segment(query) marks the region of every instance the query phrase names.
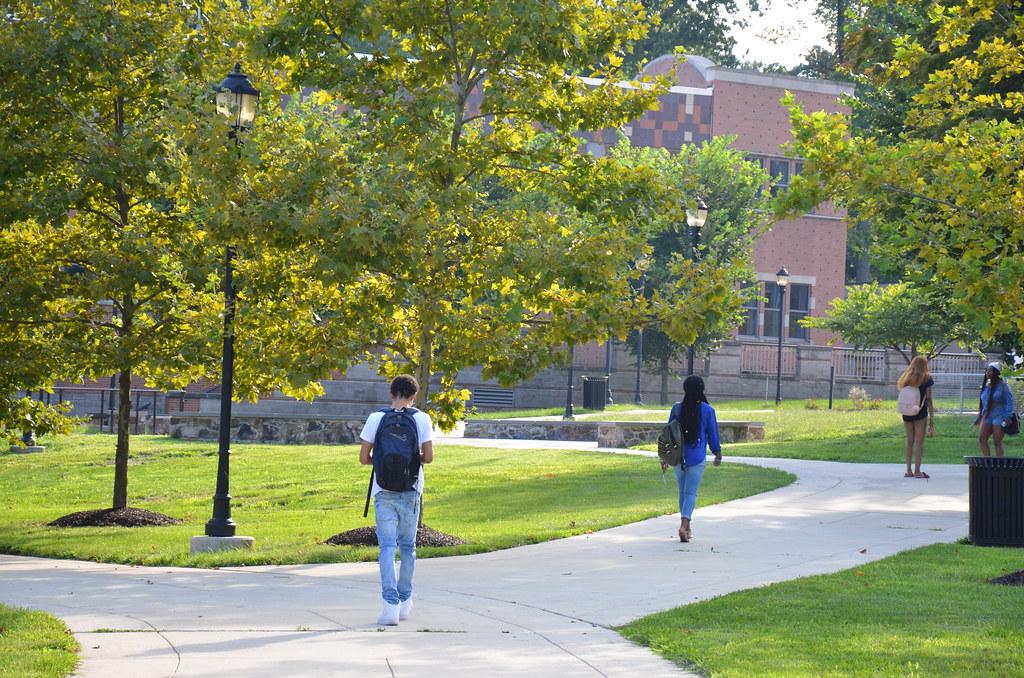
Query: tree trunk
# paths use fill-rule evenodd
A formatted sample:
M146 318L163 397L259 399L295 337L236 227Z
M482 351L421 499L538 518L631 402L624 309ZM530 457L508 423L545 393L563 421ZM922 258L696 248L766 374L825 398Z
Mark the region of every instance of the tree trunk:
M429 400L431 367L432 359L432 327L425 324L421 331L420 344L414 376L419 384L419 389L416 399L416 407L425 411Z
M660 362L659 366L661 378L660 399L660 404L665 405L669 403L668 396L669 368L669 359L666 357L662 357L659 362Z
M116 452L115 456L114 475L113 509L119 509L127 507L127 494L130 420L131 414L131 371L121 371L118 377L119 385L119 393Z
M429 392L432 357L432 325L424 321L421 328L420 345L415 372L415 376L419 384L419 389L416 400L416 408L425 411L429 400ZM422 528L424 524L424 505L421 493L418 527Z
M129 429L131 413L131 383L132 369L131 360L128 359L119 374L119 398L117 436L115 459L113 502L112 508L121 509L127 507L127 492L129 449ZM121 328L118 334L118 340L122 342L131 335L135 307L130 294L126 294L121 301ZM129 224L130 202L128 193L123 183L119 183L115 189L115 199L118 207L119 223L122 230L127 230ZM125 136L124 97L118 93L114 100L116 137L118 144Z

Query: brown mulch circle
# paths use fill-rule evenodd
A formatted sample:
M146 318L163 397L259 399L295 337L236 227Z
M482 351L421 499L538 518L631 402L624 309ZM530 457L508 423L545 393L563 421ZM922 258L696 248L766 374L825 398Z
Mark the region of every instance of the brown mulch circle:
M117 526L126 527L163 526L177 524L181 521L162 514L151 511L126 507L119 509L100 509L77 512L59 518L51 522L48 526L59 527L100 527Z
M336 545L374 546L378 545L375 527L370 526L358 528L337 534L327 539L324 543ZM417 546L452 546L465 543L464 541L454 536L443 533L424 525L418 528L416 542Z
M1024 586L1024 570L1014 572L1000 577L989 580L989 583L994 584L1017 586Z

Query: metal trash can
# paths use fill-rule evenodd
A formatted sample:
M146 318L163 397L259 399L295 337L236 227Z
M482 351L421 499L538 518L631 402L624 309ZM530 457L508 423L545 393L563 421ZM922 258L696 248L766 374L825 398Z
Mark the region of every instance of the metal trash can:
M973 544L983 546L1013 546L1024 547L1024 457L995 457L969 456L963 458L969 467L969 541Z
M583 376L583 409L604 410L606 406L607 394L607 377L589 377Z

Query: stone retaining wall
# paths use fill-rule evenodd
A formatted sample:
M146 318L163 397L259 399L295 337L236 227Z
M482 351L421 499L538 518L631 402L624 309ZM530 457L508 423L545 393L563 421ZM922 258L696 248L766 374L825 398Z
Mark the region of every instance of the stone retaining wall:
M664 424L653 422L478 420L466 423L464 437L477 438L597 442L600 447L627 447L655 442ZM291 417L233 417L231 439L236 442L303 444L357 444L364 420ZM217 440L219 432L219 416L186 416L157 417L157 433L183 439L200 440ZM722 443L760 441L764 439L764 424L759 422L733 421L718 421Z
M467 422L464 435L470 438L579 441L597 442L600 447L627 447L655 442L662 428L663 423L649 422L560 421L556 420L546 421L500 420L479 420ZM764 424L760 422L734 421L719 421L719 434L723 443L762 441L764 437Z
M293 417L232 417L231 441L246 442L299 444L349 444L358 443L364 420ZM181 416L157 418L158 432L182 439L217 440L219 433L219 417Z

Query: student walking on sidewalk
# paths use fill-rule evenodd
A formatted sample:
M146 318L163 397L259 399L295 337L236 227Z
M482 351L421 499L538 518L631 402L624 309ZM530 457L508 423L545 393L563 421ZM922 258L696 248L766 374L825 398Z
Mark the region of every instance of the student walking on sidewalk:
M684 445L682 463L674 467L678 485L681 522L678 535L681 542L689 542L692 538L691 523L692 513L696 505L697 493L705 471L708 446L715 455L714 466L720 466L722 455L715 411L706 400L704 380L695 374L686 378L683 384L684 400L675 404L670 412L669 421L678 420L682 428Z
M374 498L376 529L379 547L379 564L383 603L383 609L377 623L383 625L396 625L411 613L420 499L424 485L422 465L433 462L432 423L428 415L412 407L419 387L414 377L400 374L390 384L391 407L369 415L361 433L360 464L373 464L369 494ZM395 561L396 546L400 557L400 569L396 580Z

